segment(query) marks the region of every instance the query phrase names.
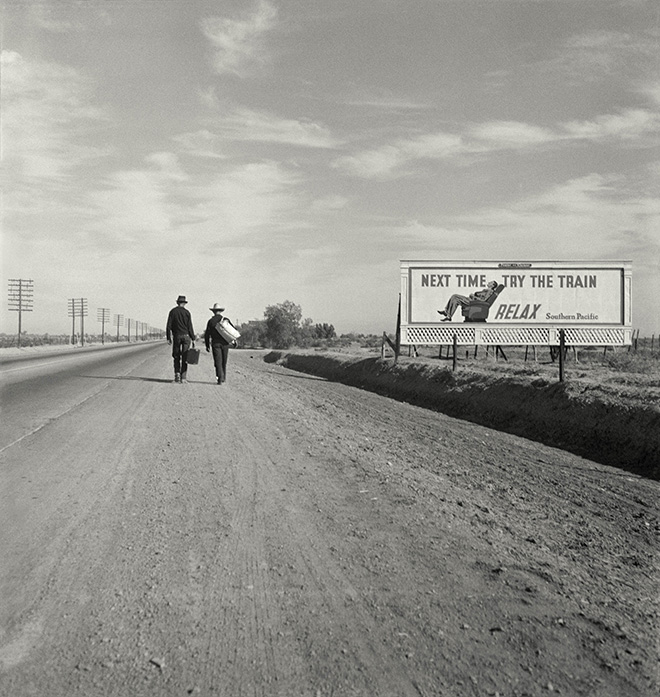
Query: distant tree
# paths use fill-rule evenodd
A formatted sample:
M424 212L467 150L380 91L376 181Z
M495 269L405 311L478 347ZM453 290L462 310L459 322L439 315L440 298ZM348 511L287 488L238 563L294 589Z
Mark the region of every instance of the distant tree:
M316 337L320 339L328 340L336 338L336 334L334 326L326 323L318 324L318 322L315 326Z
M265 337L267 345L273 348L283 349L288 348L296 343L300 338L300 333L302 314L302 310L300 306L288 300L276 305L268 306L264 313L265 329L266 327Z
M241 335L241 336L238 342L240 347L258 347L266 345L266 325L264 320L252 320L237 327Z

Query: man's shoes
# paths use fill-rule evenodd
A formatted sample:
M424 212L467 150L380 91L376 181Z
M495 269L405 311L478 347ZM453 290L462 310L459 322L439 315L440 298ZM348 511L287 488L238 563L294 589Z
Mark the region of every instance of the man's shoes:
M177 383L181 382L181 377L179 373L175 373L174 382Z
M187 374L182 372L180 382L183 383L187 383Z
M440 321L445 322L451 321L451 318L449 317L445 317Z
M437 310L438 314L445 316L447 314L445 310Z

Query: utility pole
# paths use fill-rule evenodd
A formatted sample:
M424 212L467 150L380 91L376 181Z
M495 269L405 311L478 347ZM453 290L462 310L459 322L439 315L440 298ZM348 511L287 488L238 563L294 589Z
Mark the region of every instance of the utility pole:
M77 299L68 299L68 316L72 317L72 325L71 344L75 345L76 341L75 336L75 319L77 315Z
M120 326L122 326L124 321L124 316L120 314L116 314L114 317L114 322L116 323L117 329L117 342L118 344L120 338L119 331Z
M81 336L81 345L84 346L85 339L84 338L84 317L88 315L87 298L71 298L68 302L68 314L72 319L72 344L75 344L75 320L76 316L80 316Z
M105 334L105 326L106 322L109 322L110 318L110 308L97 308L97 320L102 323L102 344L104 344Z
M32 279L8 279L8 310L18 312L18 331L17 346L21 347L22 321L22 313L25 312L33 311L33 293L34 283Z
M80 298L79 301L81 325L81 345L84 346L85 341L84 322L84 318L88 315L87 298Z

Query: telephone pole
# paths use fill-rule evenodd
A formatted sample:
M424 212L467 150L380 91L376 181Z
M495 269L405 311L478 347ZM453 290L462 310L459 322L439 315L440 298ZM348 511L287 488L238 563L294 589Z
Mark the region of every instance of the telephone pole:
M120 314L116 314L114 317L114 322L116 323L117 329L117 343L119 343L120 337L119 330L120 332L120 326L122 326L124 321L124 316Z
M105 324L110 321L110 308L97 308L97 321L102 322L102 344L104 344L105 334Z
M75 335L75 320L76 316L80 317L81 335L81 345L84 346L84 317L88 315L87 298L71 298L68 302L68 316L72 317L72 344L76 344Z
M34 283L32 279L8 279L8 310L18 312L18 331L17 346L21 347L22 321L22 313L33 311L33 293Z

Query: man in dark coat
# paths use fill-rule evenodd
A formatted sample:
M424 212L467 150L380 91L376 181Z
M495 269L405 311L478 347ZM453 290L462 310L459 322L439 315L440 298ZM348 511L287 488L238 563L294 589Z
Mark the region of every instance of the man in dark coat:
M206 351L212 351L218 386L226 381L226 371L229 347L238 345L236 341L231 341L222 336L217 329L217 326L224 320L233 326L229 319L224 317L221 313L226 309L216 302L211 309L213 315L208 321L204 336Z
M172 345L172 354L175 374L174 381L178 383L187 383L187 356L189 348L194 347L195 336L190 312L185 307L187 301L185 296L180 295L177 300L177 306L170 311L167 322L166 333L168 344Z

